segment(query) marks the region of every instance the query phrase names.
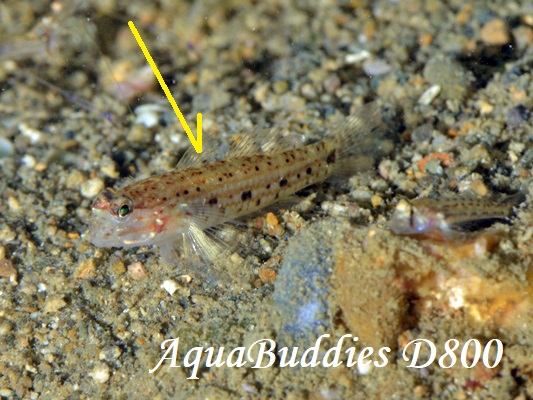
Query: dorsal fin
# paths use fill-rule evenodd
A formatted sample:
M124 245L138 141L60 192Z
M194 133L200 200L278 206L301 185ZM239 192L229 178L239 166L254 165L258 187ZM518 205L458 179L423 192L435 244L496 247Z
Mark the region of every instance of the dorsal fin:
M270 128L255 127L250 132L244 131L232 137L230 145L228 145L226 140L206 134L203 135L203 151L199 154L191 147L184 153L177 166L178 169L184 169L190 167L195 167L207 164L211 164L222 159L244 157L259 154L267 154L286 151L297 147L302 144L294 134L288 134L286 130L278 127Z
M196 167L207 164L211 164L222 159L228 151L228 146L223 139L207 134L203 133L202 153L197 153L191 145L178 162L177 169L183 169L191 167Z

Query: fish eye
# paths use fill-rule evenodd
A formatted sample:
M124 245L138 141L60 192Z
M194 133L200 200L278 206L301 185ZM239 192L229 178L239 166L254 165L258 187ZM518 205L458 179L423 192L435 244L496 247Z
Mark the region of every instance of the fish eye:
M133 210L133 205L130 199L126 197L118 209L117 212L118 217L122 219L123 218L127 217Z
M123 218L127 216L130 212L130 209L128 205L127 204L123 204L119 209L118 213L119 217Z

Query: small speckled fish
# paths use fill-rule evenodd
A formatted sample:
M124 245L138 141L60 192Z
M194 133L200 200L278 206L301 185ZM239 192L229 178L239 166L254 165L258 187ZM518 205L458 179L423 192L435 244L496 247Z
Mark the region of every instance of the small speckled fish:
M347 118L333 130L328 138L322 141L297 148L287 149L272 135L244 137L240 144L231 146L222 160L217 160L215 146L204 141L204 152L198 156L193 150L184 155L174 170L133 183L117 190L106 189L94 200L88 236L93 245L104 247L130 247L148 245L159 245L164 257L176 262L176 256L187 258L191 255L203 260L213 261L225 245L216 234L217 228L226 223L269 206L308 186L334 176L352 174L362 154L371 154L373 149L364 145L375 138L380 118L376 106L372 104L364 107L357 113Z
M508 222L514 206L525 200L525 194L521 192L499 199L491 198L425 198L408 201L403 199L398 203L390 223L391 230L396 234L409 235L428 235L434 233L445 235L452 235L456 232L472 230L486 227L496 222Z

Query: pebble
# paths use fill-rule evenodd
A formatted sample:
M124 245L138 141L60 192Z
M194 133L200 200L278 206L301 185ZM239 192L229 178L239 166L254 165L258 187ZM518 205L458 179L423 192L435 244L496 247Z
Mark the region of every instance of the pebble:
M441 95L446 99L462 100L468 93L474 80L473 74L467 70L459 63L453 59L443 54L438 54L429 60L426 64L423 71L424 79L431 84L437 86L441 86Z
M324 80L323 85L325 91L333 95L336 91L341 85L341 81L339 77L335 74L331 74L333 75L330 75Z
M115 262L111 265L111 270L114 274L119 275L121 275L126 272L126 268L124 263L120 260Z
M443 169L441 165L441 161L437 158L431 158L425 165L425 166L424 170L428 173L434 175L442 175L443 173Z
M21 123L18 127L21 134L29 138L31 144L35 144L39 142L43 136L42 132L29 126L29 125L25 123Z
M178 284L175 281L171 280L165 280L161 286L161 288L165 289L170 295L171 296L175 293L178 288Z
M527 123L531 115L531 111L522 105L517 106L513 107L508 110L506 116L506 121L509 126L513 128L516 128L525 123Z
M363 363L357 363L357 369L359 374L365 376L363 375L367 375L372 371L373 367L372 362L369 362L369 360L367 360Z
M27 154L23 156L21 160L24 165L29 168L34 168L37 163L36 158L31 155Z
M67 304L61 296L57 295L56 296L52 296L46 300L45 304L43 309L44 313L51 313L56 312L60 310L66 306Z
M126 139L130 142L135 143L146 143L151 141L153 137L148 128L157 125L157 119L152 125L146 122L140 123L136 120L137 123L133 125L128 134Z
M130 277L134 280L139 280L147 278L149 274L148 273L144 266L141 262L135 262L127 267L127 270Z
M431 104L436 97L440 94L441 90L441 86L439 85L433 85L424 92L421 96L418 101L419 104L423 105L427 105Z
M96 196L104 189L105 185L103 179L96 177L98 178L93 178L83 183L82 184L80 190L82 195L87 198L92 198Z
M259 276L260 278L263 283L269 284L273 283L277 275L277 273L274 269L267 267L266 267L259 270Z
M317 92L315 88L312 84L308 83L304 83L306 84L303 84L300 90L301 94L307 99L315 99L317 96Z
M15 153L15 149L13 144L8 139L1 137L0 138L0 159L3 158L9 157Z
M18 200L18 199L13 196L9 196L7 202L9 210L15 213L19 212L21 210L21 206L19 201Z
M516 28L512 31L516 44L519 49L525 49L528 47L533 45L533 28L521 26Z
M369 59L371 57L371 53L365 50L362 50L355 53L349 54L345 56L345 62L348 64L357 64Z
M489 195L489 189L483 182L483 181L479 179L467 179L460 181L457 185L457 189L460 194L464 192L476 194L479 197L484 197Z
M374 209L375 209L383 205L383 198L376 194L371 197L371 203Z
M73 275L75 279L86 279L94 275L94 274L96 270L96 262L94 258L89 258L89 259L82 261L78 266L76 270Z
M101 360L110 361L114 361L118 359L122 353L119 347L117 346L108 346L106 347L100 351L99 355L99 359Z
M1 261L0 259L0 276L8 278L11 278L12 276L16 279L18 273L17 271L10 260L6 259L2 259Z
M134 137L139 140L132 140L134 141L143 141L143 136L142 138L143 131L135 127L139 126L147 128L151 128L158 125L162 114L168 111L168 107L158 104L144 104L135 108L134 112L135 116L135 123L132 128L128 136L131 135L133 130L136 129L140 131L139 133L133 133Z
M503 19L493 19L485 24L481 29L480 36L481 40L487 45L492 46L501 46L505 45L509 43L511 39L510 31L506 23Z
M89 376L93 378L95 382L103 384L104 383L108 381L110 377L110 371L108 366L104 364L103 364L96 367L90 372L89 371Z
M370 76L379 76L384 75L388 73L392 70L392 67L386 62L382 60L373 60L365 63L363 67L366 74Z
M490 103L488 101L482 100L478 100L477 102L477 106L481 114L489 114L494 110L494 106Z
M273 89L274 93L279 94L283 94L287 92L289 88L289 85L287 81L283 81L282 80L274 82L273 87Z
M68 189L78 189L86 180L86 178L82 172L78 170L71 171L67 178L65 184Z

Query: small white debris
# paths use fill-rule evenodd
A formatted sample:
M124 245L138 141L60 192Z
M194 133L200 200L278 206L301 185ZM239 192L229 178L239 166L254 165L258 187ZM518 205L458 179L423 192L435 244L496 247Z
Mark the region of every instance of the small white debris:
M441 86L439 85L433 85L423 93L421 97L419 98L418 103L422 105L427 105L431 104L434 99L440 94L441 90Z
M19 201L18 200L18 199L13 196L9 196L7 202L9 210L15 213L19 212L21 210L21 206Z
M92 198L99 194L104 188L105 184L103 180L100 178L93 178L81 184L81 186L80 190L82 195L87 198Z
M135 108L134 113L136 115L135 122L137 124L141 124L148 128L158 125L162 114L168 111L168 107L158 104L145 104L139 106Z
M370 58L371 56L370 52L369 52L365 50L361 50L361 51L354 53L346 55L345 60L346 64L356 64L366 60Z
M29 154L25 155L24 155L21 160L23 164L29 168L33 168L36 164L37 162L35 158L31 155L27 155Z
M34 366L30 364L26 364L25 366L25 370L30 373L35 374L39 373L38 372L37 368Z
M392 68L386 61L382 60L370 60L364 63L363 68L365 72L368 76L379 76L384 75L390 72Z
M368 362L368 360L363 361L365 362L359 362L357 363L357 367L359 374L364 376L365 375L369 374L372 369L373 369L373 365L372 362Z
M165 280L161 286L161 288L165 289L171 296L175 293L178 288L178 285L175 281L171 280Z
M31 143L34 144L40 141L41 137L43 136L42 132L29 126L29 125L25 123L21 123L18 127L22 135L27 137L29 138Z
M104 364L101 365L93 369L89 374L97 383L104 383L108 381L110 376L110 372L108 366Z
M480 111L480 113L484 115L489 114L494 110L494 105L493 105L487 101L483 100L478 100L476 104L477 104L477 106Z

